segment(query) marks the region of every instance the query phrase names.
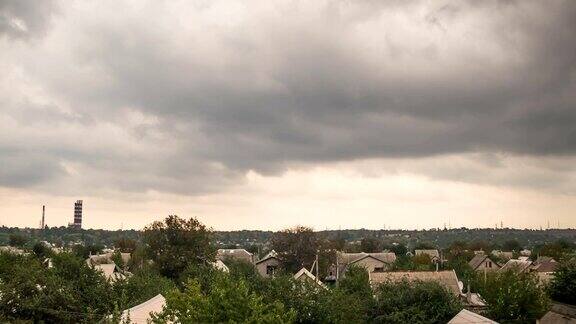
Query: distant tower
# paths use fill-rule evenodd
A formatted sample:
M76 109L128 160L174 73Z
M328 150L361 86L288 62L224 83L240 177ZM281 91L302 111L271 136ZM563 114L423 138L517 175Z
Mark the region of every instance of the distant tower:
M79 229L81 229L82 225L82 209L83 201L81 200L77 200L74 205L74 219L73 223L69 224L69 227Z
M43 205L42 212L42 216L40 229L44 229L45 227L45 205Z

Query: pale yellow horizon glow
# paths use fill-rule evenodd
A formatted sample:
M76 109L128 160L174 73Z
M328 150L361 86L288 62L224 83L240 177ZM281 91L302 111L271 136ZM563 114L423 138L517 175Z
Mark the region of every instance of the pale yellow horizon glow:
M429 178L414 174L401 172L366 175L357 171L353 163L342 165L330 165L304 170L290 170L278 176L265 176L252 171L247 174L243 183L217 193L200 196L188 196L155 192L136 194L117 192L102 197L78 196L54 196L15 189L0 189L0 225L37 228L40 218L42 205L47 205L47 225L52 226L63 226L72 220L73 202L77 199L84 199L84 228L125 229L139 229L170 214L175 214L185 217L195 217L216 230L239 230L244 229L277 230L298 225L312 226L315 230L369 228L413 229L440 228L449 224L453 227L493 227L502 221L505 227L524 228L546 228L548 221L553 227L576 228L576 219L572 216L576 206L574 196L516 187L504 187L487 184L483 185Z

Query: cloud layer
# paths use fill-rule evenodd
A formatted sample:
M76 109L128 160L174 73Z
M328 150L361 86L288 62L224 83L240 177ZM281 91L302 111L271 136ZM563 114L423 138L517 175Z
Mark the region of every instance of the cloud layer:
M576 154L576 5L570 1L467 2L435 1L278 1L95 1L70 2L0 1L0 170L0 186L67 194L156 191L192 195L218 192L242 183L249 171L275 176L289 169L306 169L310 166L353 161L375 161L378 172L408 172L446 180L502 186L523 186L569 194L576 192L574 158Z

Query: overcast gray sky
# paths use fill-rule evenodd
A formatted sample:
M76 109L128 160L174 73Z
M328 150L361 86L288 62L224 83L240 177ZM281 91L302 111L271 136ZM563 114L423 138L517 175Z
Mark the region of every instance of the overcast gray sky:
M48 225L61 225L71 220L73 200L85 199L85 222L88 227L139 227L170 214L195 216L216 229L262 228L274 229L300 224L323 228L415 228L438 227L449 222L454 226L492 226L498 222L517 227L539 227L548 224L576 227L576 5L575 1L349 1L339 0L299 1L118 1L0 0L0 225L37 226L42 204L48 205Z

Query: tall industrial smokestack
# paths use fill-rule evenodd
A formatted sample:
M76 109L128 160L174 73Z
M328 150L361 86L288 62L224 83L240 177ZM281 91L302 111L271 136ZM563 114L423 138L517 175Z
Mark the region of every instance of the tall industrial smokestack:
M46 228L45 227L45 205L43 205L42 213L41 228L42 229Z

